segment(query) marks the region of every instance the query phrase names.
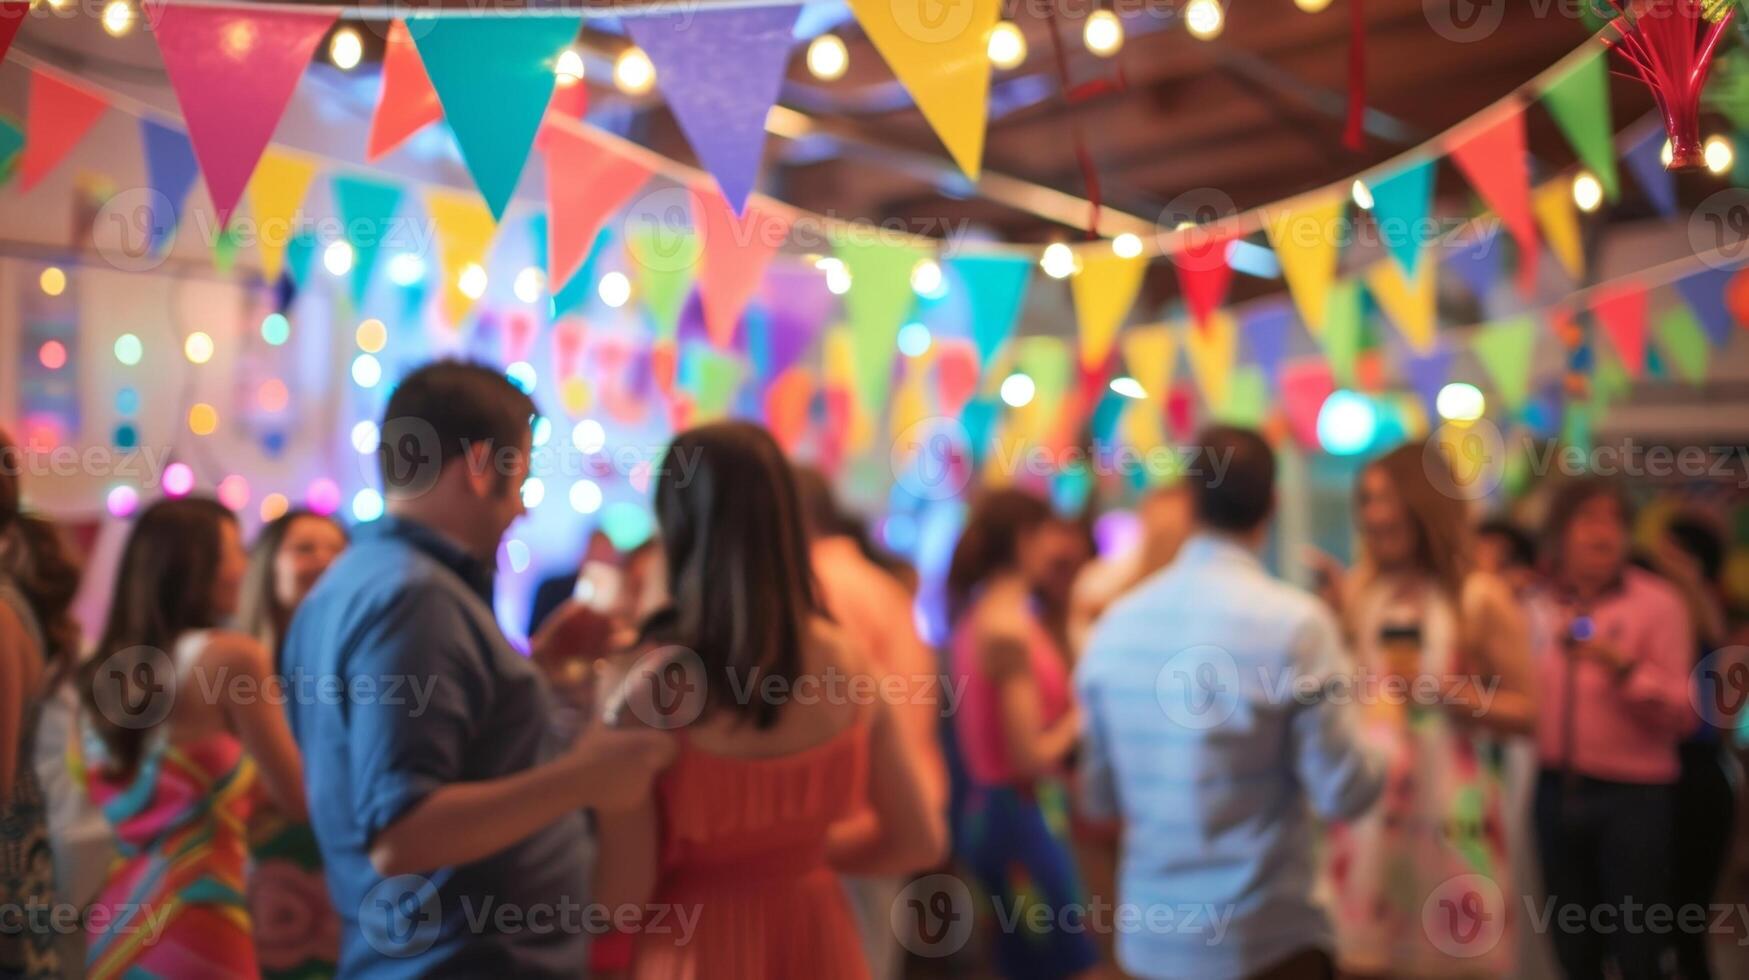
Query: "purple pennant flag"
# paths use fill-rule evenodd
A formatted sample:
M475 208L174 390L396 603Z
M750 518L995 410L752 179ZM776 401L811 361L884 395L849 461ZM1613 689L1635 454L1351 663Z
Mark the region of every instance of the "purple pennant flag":
M834 314L839 298L829 290L824 273L809 266L774 262L768 269L762 288L763 305L766 311L766 351L762 362L767 373L763 380L774 378L790 367L806 352Z
M1252 359L1273 383L1277 378L1280 366L1288 353L1292 325L1296 319L1295 307L1288 300L1255 303L1243 311L1241 333Z
M1726 345L1734 322L1725 300L1725 290L1730 280L1738 274L1737 270L1709 268L1677 281L1676 285L1683 299L1700 323L1710 343L1716 348Z
M768 6L731 9L690 9L650 16L627 16L624 21L631 39L650 56L663 95L699 160L715 178L725 198L739 215L756 183L766 137L765 122L783 81L798 13L795 6Z
M142 138L148 183L155 194L150 199L150 247L153 254L159 254L170 245L182 210L198 173L198 166L189 137L180 130L165 126L148 118L141 118Z
M1499 277L1501 265L1501 245L1497 232L1491 231L1454 245L1445 255L1444 266L1464 282L1471 293L1478 301L1485 300L1492 291Z
M1655 128L1625 153L1625 161L1642 189L1658 211L1665 217L1674 217L1677 210L1677 194L1674 178L1665 167L1661 158L1665 135L1661 128Z
M687 296L678 320L676 338L680 346L683 350L691 340L708 344L710 337L706 324L700 292L694 290Z
M1439 392L1449 380L1452 355L1451 350L1442 344L1425 354L1408 353L1403 361L1406 380L1423 401L1430 421L1439 418L1436 405Z

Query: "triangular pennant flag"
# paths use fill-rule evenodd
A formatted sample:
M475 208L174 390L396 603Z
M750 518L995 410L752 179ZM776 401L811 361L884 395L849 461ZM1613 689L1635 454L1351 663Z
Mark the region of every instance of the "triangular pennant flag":
M1499 276L1501 249L1497 233L1491 230L1484 232L1472 225L1470 232L1443 251L1444 265L1462 281L1477 300L1486 300L1491 293Z
M1669 307L1659 316L1656 328L1660 346L1683 380L1694 385L1702 384L1706 380L1710 357L1709 340L1694 313L1687 306L1676 304Z
M8 0L0 4L0 60L4 59L18 31L31 8L31 0Z
M649 57L655 68L657 83L678 124L702 165L714 176L724 198L739 215L757 181L766 136L765 121L776 99L785 73L797 15L795 7L776 5L714 9L681 9L624 19L628 35Z
M446 320L455 330L462 327L476 300L461 288L462 275L470 265L485 266L497 224L490 210L474 196L445 189L433 188L427 191L424 204L435 229L442 262L443 308Z
M1577 211L1568 182L1557 179L1533 191L1533 210L1549 247L1570 277L1578 279L1584 274L1584 252Z
M366 159L373 162L391 152L424 127L443 118L443 109L405 24L400 21L391 21L383 58L381 91L371 120L366 153Z
M1726 288L1735 274L1735 270L1708 268L1675 282L1683 300L1693 312L1712 346L1719 347L1728 342L1733 322L1726 300Z
M787 237L791 219L785 212L758 204L750 204L739 217L719 193L694 186L692 192L694 222L702 241L698 285L710 341L720 349L729 349L744 310L761 283L770 260Z
M947 262L966 290L971 316L971 335L978 352L980 372L987 371L993 359L1012 334L1019 318L1034 264L1029 258L1017 256L984 255L955 257Z
M300 80L316 46L336 19L336 9L297 11L282 8L257 10L241 6L205 6L147 0L147 12L167 73L181 109L221 226L227 224Z
M764 397L764 413L766 425L786 453L793 453L799 446L807 430L811 405L816 389L814 375L805 367L793 366L778 374L767 388Z
M1405 380L1420 398L1428 419L1438 419L1437 400L1440 392L1450 379L1453 350L1440 344L1424 354L1411 353L1403 362Z
M612 238L611 230L603 227L597 234L581 266L566 283L552 291L552 316L556 318L579 312L596 296L598 287L594 273L595 266L601 256L605 253ZM544 227L542 237L544 242ZM549 277L549 287L552 281Z
M672 341L677 335L679 319L697 273L700 250L699 238L689 229L670 227L665 215L661 222L642 223L627 233L625 240L626 251L635 272L642 303L653 321L655 338L659 341Z
M1605 334L1610 338L1630 378L1639 378L1645 372L1648 328L1648 299L1645 287L1633 282L1603 290L1592 303L1592 310Z
M1162 405L1166 399L1162 398L1157 401L1153 399L1131 401L1125 412L1122 423L1125 444L1145 454L1166 442ZM1164 479L1168 474L1157 472L1168 467L1142 466L1135 469L1147 481Z
M1666 168L1662 160L1662 152L1666 137L1663 127L1653 127L1624 153L1623 158L1649 200L1662 216L1673 217L1678 213L1677 190L1674 177Z
M21 191L29 191L53 170L89 131L109 106L103 96L80 85L67 81L34 69L31 73L26 116L26 138L19 169Z
M1265 229L1301 318L1310 333L1317 334L1323 327L1329 288L1338 268L1345 198L1333 193L1327 199L1306 202L1265 215Z
M976 348L971 342L960 338L947 338L937 344L938 352L935 365L936 389L941 414L948 417L957 416L976 392L980 373Z
M1176 269L1181 292L1198 328L1206 327L1211 316L1225 300L1233 272L1227 260L1228 245L1234 236L1193 230L1187 233L1181 248L1170 256Z
M549 278L556 291L570 282L589 254L604 221L650 179L650 167L602 139L595 138L578 124L554 122L542 129L539 144L545 160L549 222L547 247Z
M728 412L743 376L743 363L737 358L713 349L709 345L695 343L687 346L681 367L681 387L691 396L693 409L692 422L703 422L721 418Z
M282 261L285 279L301 288L307 281L310 269L314 261L316 238L312 231L305 229L292 234L285 244L272 249L273 277L266 280L272 282L279 277ZM264 243L259 242L262 256L264 273L268 267L270 248Z
M1401 169L1367 184L1373 200L1372 216L1390 253L1405 273L1412 275L1417 269L1420 255L1426 242L1423 230L1430 212L1436 172L1434 159L1425 159L1408 164Z
M1361 291L1358 282L1351 280L1341 280L1331 289L1325 329L1317 339L1324 350L1334 376L1341 385L1348 387L1355 385L1356 365L1361 347L1364 319Z
M1595 174L1611 201L1619 195L1619 181L1614 144L1614 131L1610 102L1606 51L1600 48L1594 55L1586 57L1543 91L1542 101L1583 164Z
M1422 263L1412 280L1405 278L1401 269L1394 261L1384 260L1373 264L1366 272L1367 288L1379 306L1416 352L1426 353L1435 343L1437 321L1436 262Z
M855 386L861 404L870 416L882 410L890 383L898 331L913 306L915 297L909 282L914 268L926 256L921 249L866 240L866 236L840 238L835 245L835 252L850 273L850 289L844 300L849 323Z
M991 65L987 51L988 37L1001 12L1001 0L968 0L939 9L882 0L848 0L859 24L965 174L974 181L979 177L986 130Z
M1050 426L1060 418L1062 405L1069 388L1071 361L1062 338L1045 335L1034 335L1017 340L1015 347L1015 363L1019 371L1030 377L1034 384L1034 395L1030 402L1015 411L1016 428L1020 433L1041 439L1045 437Z
M1512 235L1519 246L1519 281L1521 290L1528 292L1535 281L1538 252L1538 241L1530 200L1528 157L1522 108L1515 108L1485 127L1462 135L1448 143L1448 150L1453 161Z
M1268 390L1269 386L1260 368L1255 365L1240 365L1232 373L1225 402L1214 413L1215 417L1224 424L1255 428L1261 427L1266 420L1269 406Z
M1191 371L1211 412L1217 411L1227 404L1229 385L1236 359L1237 331L1230 313L1220 312L1211 317L1206 327L1186 330L1183 340Z
M317 166L312 158L270 149L262 157L247 185L248 204L255 224L263 274L268 283L276 282L282 270L282 264L302 222L298 221L298 212L317 173Z
M1489 377L1493 386L1509 410L1516 411L1522 407L1529 395L1538 329L1537 321L1531 315L1522 315L1483 326L1471 338L1471 350Z
M1325 402L1336 389L1336 383L1328 364L1317 358L1301 358L1283 365L1280 372L1281 402L1290 434L1307 449L1319 448L1317 420Z
M1122 335L1123 356L1128 372L1141 386L1150 404L1155 405L1156 415L1164 403L1172 382L1176 357L1176 340L1165 325L1151 325L1132 328Z
M149 247L154 254L162 252L172 240L184 205L199 172L190 141L182 131L161 124L149 118L141 118L142 140L148 184L155 194L150 216ZM158 214L160 197L168 206L162 214Z
M1241 310L1241 337L1251 360L1264 370L1266 378L1275 379L1288 352L1295 309L1287 303L1277 300L1249 304ZM1326 312L1328 308L1328 297L1326 289Z
M390 224L400 204L403 192L399 185L373 179L337 174L333 179L333 189L337 211L344 226L344 233L353 250L354 258L350 281L350 294L355 307L362 306L376 263L381 243L389 236Z
M1079 356L1082 367L1090 370L1104 365L1112 349L1118 330L1133 304L1146 270L1146 260L1140 257L1125 258L1109 251L1099 250L1082 258L1080 266L1070 281L1079 328Z
M834 315L839 303L838 296L832 292L824 274L814 267L788 263L779 263L768 268L763 287L761 302L766 312L764 367L768 377L785 371L806 353Z
M553 92L557 57L577 37L581 15L449 17L420 18L412 29L417 49L464 160L495 220L502 218L517 185Z
M25 140L23 130L9 118L0 117L0 183L10 179L14 174Z

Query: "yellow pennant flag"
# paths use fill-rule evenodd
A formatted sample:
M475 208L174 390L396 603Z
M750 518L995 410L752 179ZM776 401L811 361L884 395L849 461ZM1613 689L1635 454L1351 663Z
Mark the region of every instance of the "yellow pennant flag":
M965 174L974 181L979 177L985 138L991 65L987 50L989 34L1001 12L1000 0L849 0L849 5L861 27L915 101L924 116Z
M1434 346L1437 321L1436 262L1419 262L1413 279L1406 279L1399 264L1392 260L1382 260L1369 267L1366 273L1367 288L1384 312L1417 352L1427 352Z
M895 394L891 414L889 432L895 436L905 433L932 414L924 381L926 374L913 369L908 371L906 377Z
M827 386L853 393L857 390L855 358L855 344L850 328L840 325L828 330L823 340L822 359L822 373ZM845 450L854 455L871 445L875 436L873 422L859 397L845 398L849 414L844 440Z
M476 301L462 289L464 274L472 264L483 271L497 226L491 211L476 193L431 188L425 198L426 210L434 226L441 259L443 283L443 306L445 317L453 328L459 329Z
M1166 440L1163 426L1161 402L1151 398L1132 402L1125 410L1122 422L1125 443L1139 452L1146 453L1164 444ZM1155 467L1146 467L1152 477Z
M1550 248L1569 276L1577 279L1584 275L1584 253L1579 223L1569 184L1564 181L1554 181L1534 190L1532 201L1533 211Z
M1133 328L1122 335L1122 348L1128 372L1141 386L1146 393L1148 403L1154 406L1163 405L1173 377L1176 351L1175 339L1163 323Z
M267 283L277 282L283 269L285 249L298 229L297 214L317 173L317 163L311 158L270 148L262 156L246 188L246 199L255 224L263 275Z
M1345 200L1344 195L1332 194L1327 200L1307 202L1266 214L1265 230L1302 320L1313 337L1319 335L1324 328L1330 284L1336 275L1340 256L1339 248Z
M1232 315L1223 310L1212 315L1204 327L1184 331L1184 343L1191 371L1203 395L1205 403L1211 410L1217 410L1227 405L1237 346L1237 328Z
M1123 258L1110 251L1101 250L1081 258L1081 266L1070 281L1079 327L1080 364L1089 370L1103 365L1110 352L1120 327L1133 304L1146 270L1146 260L1140 257Z

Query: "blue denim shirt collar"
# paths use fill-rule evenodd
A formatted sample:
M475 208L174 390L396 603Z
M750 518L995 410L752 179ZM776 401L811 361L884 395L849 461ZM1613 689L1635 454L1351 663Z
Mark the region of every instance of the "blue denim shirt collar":
M361 537L401 541L419 550L454 572L478 595L490 606L493 598L496 567L469 554L452 540L434 529L419 522L386 514L360 531Z

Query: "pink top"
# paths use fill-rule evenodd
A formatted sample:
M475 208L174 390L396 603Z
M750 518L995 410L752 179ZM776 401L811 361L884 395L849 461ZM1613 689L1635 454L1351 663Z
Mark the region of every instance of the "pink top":
M966 769L974 782L983 785L997 785L1028 781L1026 777L1017 774L1009 759L997 685L981 668L969 616L954 632L951 639L951 669L955 681L964 685L962 702L955 716L955 729ZM1069 710L1070 699L1068 666L1057 645L1036 621L1029 620L1029 664L1039 691L1043 725L1053 724Z
M1554 594L1536 598L1543 621L1550 625L1538 656L1538 745L1541 765L1559 770L1570 767L1581 775L1611 781L1654 784L1674 782L1678 773L1677 744L1700 723L1688 696L1695 646L1689 614L1675 589L1649 573L1629 567L1619 585L1584 610ZM1597 639L1622 651L1636 664L1625 677L1615 677L1606 665L1569 656L1565 644L1571 620L1579 612L1589 612ZM1571 686L1576 709L1568 705Z

